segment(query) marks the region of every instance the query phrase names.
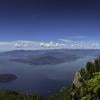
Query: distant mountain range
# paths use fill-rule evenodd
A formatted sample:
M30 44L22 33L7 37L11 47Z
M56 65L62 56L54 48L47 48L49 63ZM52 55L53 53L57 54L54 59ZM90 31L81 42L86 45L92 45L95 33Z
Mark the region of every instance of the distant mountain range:
M33 65L43 65L50 64L48 65L55 64L59 64L61 63L73 61L78 59L82 57L81 55L78 55L73 52L72 52L69 50L67 50L67 51L63 49L58 49L60 50L53 49L55 50L18 50L10 51L2 53L0 53L0 56L7 57L9 57L9 60L12 61L23 63L25 63Z
M15 56L15 57L19 56L23 57L21 56L36 56L43 55L58 56L63 56L74 55L87 56L91 55L92 57L92 55L99 56L100 54L100 50L98 49L47 49L45 50L15 50L3 52L0 53L0 56Z
M80 49L81 50L77 49L55 49L51 50L15 50L2 53L0 53L0 56L7 57L9 57L9 60L12 61L21 63L25 63L33 65L39 65L54 64L59 64L61 63L73 61L83 57L90 56L99 56L100 54L100 50L92 50L92 49L90 50L86 49L88 50Z

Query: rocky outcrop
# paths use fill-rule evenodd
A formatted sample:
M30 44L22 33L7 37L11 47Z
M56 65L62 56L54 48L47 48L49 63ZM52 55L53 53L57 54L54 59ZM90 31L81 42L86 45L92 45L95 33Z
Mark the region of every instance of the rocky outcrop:
M79 81L81 78L80 72L76 72L73 82L73 84L76 88L80 88L82 85L83 84Z

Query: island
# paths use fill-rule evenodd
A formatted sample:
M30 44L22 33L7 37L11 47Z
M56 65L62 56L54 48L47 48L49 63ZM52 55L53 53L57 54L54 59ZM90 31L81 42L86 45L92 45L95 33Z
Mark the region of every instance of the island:
M4 83L13 81L17 79L17 76L13 74L0 74L0 83Z
M38 50L40 51L36 50L38 51L30 50L13 50L11 51L0 53L0 57L2 57L9 60L9 61L13 61L14 62L27 64L34 65L53 65L60 64L68 62L68 63L71 62L72 62L81 58L82 58L86 57L82 54L83 50L78 52L78 50L66 50L68 51L64 50ZM88 50L85 52L86 56L87 56L86 52L88 52Z
M12 61L17 62L24 63L32 65L54 65L63 63L68 62L74 61L78 59L79 59L79 57L75 57L71 58L68 59L67 57L61 58L59 58L51 56L45 56L41 57L28 57L24 58L26 57L22 58L14 58L9 60Z

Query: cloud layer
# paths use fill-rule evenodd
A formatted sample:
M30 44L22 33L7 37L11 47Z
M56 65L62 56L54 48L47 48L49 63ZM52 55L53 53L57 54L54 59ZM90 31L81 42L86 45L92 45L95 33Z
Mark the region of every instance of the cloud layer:
M97 42L89 41L91 42L87 41L76 41L65 39L57 39L60 41L56 42L51 41L49 42L44 42L30 41L25 41L21 40L17 41L0 41L0 51L13 50L23 50L21 49L26 50L32 50L47 49L63 49L61 48L70 49L100 49L100 43L98 42Z
M64 48L64 44L62 43L54 43L53 41L47 42L42 42L30 41L26 41L20 40L18 41L0 41L0 49L1 51L12 50L32 50L45 49L55 49Z
M64 42L67 47L68 45L68 48L77 49L100 49L100 42L92 41L76 41L65 39L58 39L63 42Z

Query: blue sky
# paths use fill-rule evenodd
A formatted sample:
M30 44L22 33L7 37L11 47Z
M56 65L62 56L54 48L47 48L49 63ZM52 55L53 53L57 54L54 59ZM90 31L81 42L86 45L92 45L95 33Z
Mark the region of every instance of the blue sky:
M6 41L10 40L24 40L43 41L56 41L59 39L63 38L65 39L89 41L99 41L100 33L100 5L100 1L98 0L0 0L0 40Z

